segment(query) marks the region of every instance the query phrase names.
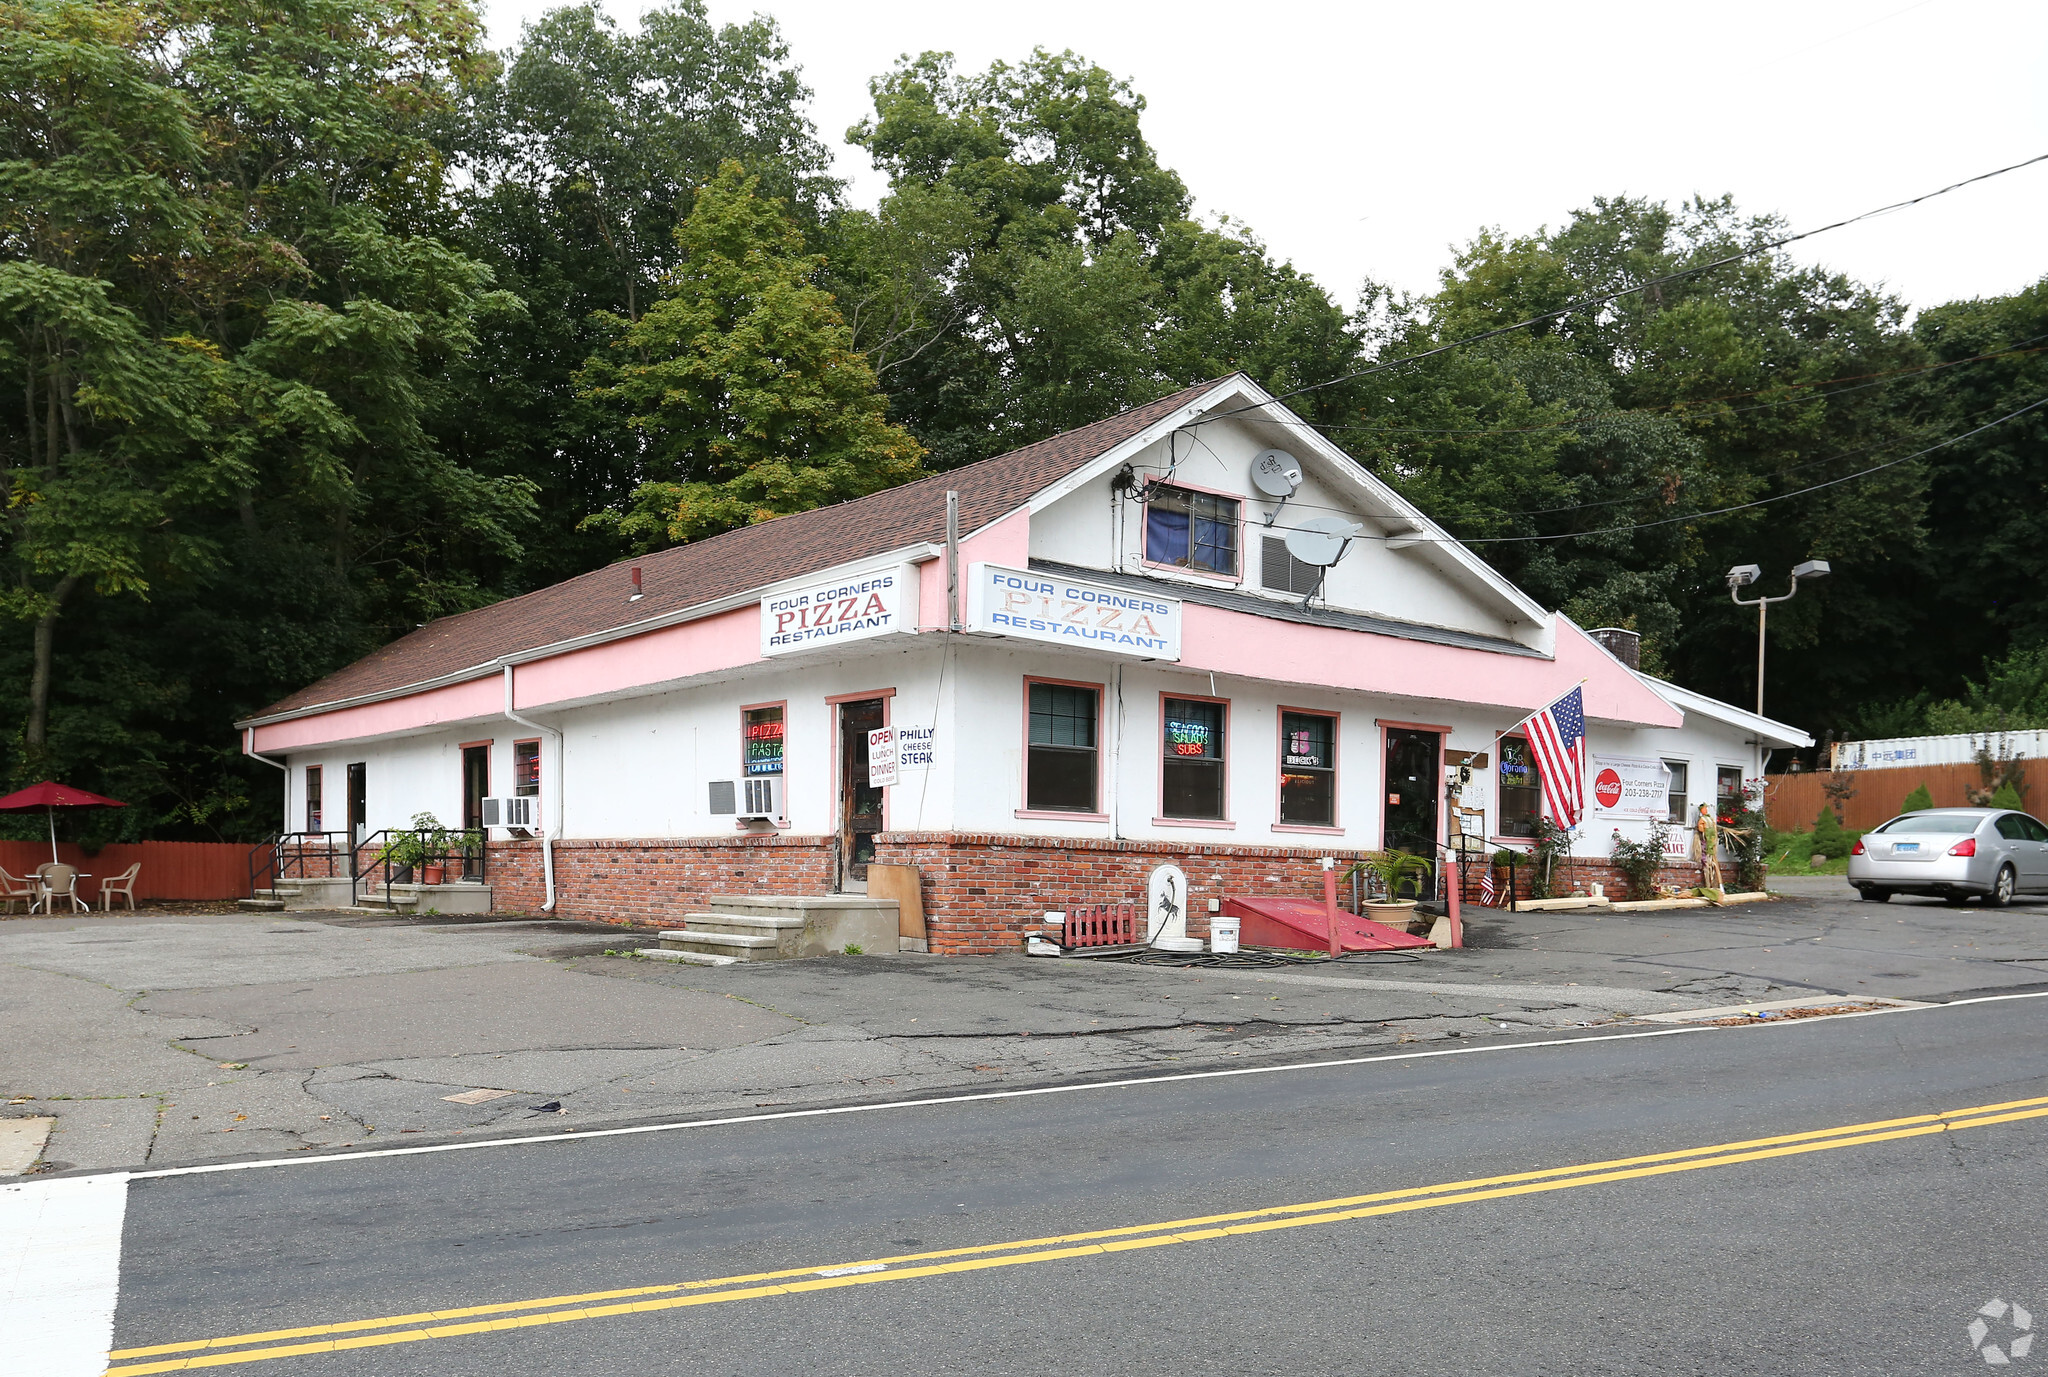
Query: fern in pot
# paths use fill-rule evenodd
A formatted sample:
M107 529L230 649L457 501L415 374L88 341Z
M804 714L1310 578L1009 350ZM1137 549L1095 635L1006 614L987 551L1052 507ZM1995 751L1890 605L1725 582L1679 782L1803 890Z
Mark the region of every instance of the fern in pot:
M1430 872L1429 864L1424 858L1400 851L1388 851L1361 859L1352 869L1351 874L1365 874L1372 879L1380 897L1367 897L1361 904L1363 917L1392 926L1406 926L1418 899L1397 897L1406 882L1413 879L1413 892L1419 895Z

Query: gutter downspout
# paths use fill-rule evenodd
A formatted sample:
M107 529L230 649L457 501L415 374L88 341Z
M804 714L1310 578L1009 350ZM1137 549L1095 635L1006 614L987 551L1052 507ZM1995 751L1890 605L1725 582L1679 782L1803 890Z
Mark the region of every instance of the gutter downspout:
M283 801L280 834L289 832L290 810L289 785L290 767L286 764L259 754L253 748L253 727L244 728L244 752L245 756L278 769L286 775Z
M543 911L553 913L557 903L552 846L553 831L559 821L565 789L561 776L565 761L565 752L562 734L559 729L550 727L520 716L514 711L514 665L507 663L503 665L504 714L510 721L552 736L557 746L557 759L553 774L556 785L557 805L550 817L544 819L541 831L545 893Z

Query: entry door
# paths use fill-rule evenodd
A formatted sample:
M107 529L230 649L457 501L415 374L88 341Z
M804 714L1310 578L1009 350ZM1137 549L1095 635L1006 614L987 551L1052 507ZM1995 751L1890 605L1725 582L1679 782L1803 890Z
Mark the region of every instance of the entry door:
M1438 756L1440 741L1438 733L1392 728L1386 730L1385 798L1382 839L1386 848L1408 852L1434 862L1438 832L1438 814L1441 783Z
M466 830L480 829L482 825L482 800L488 795L489 767L489 747L484 745L462 747L462 827Z
M365 838L367 819L367 807L366 762L350 763L347 768L347 802L348 824L352 847L360 845Z
M842 858L842 887L865 886L869 866L875 855L874 835L883 829L883 787L869 785L867 733L884 725L884 701L878 698L839 704L840 739L840 765L838 799L840 853Z
M489 744L462 747L463 829L481 835L482 821L482 802L489 792ZM475 879L475 854L466 845L462 852L462 878Z

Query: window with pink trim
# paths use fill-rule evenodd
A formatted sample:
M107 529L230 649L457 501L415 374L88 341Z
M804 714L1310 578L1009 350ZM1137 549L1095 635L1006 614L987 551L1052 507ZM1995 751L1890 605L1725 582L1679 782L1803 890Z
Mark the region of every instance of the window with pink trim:
M1029 735L1026 768L1026 809L1094 814L1098 807L1099 751L1097 733L1099 718L1099 692L1095 687L1065 683L1029 681Z
M1225 706L1222 702L1165 697L1164 701L1162 788L1162 815L1168 818L1225 821Z
M1231 577L1239 573L1239 502L1234 499L1192 489L1156 484L1149 489L1146 505L1145 557L1149 562Z
M1335 717L1284 710L1281 716L1282 746L1280 797L1280 820L1284 825L1335 826L1336 722Z

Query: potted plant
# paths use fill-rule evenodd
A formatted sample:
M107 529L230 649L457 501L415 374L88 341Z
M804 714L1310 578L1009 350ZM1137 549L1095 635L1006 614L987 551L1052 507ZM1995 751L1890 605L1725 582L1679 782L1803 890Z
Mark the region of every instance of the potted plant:
M1361 905L1363 917L1391 926L1406 927L1418 899L1397 897L1404 881L1412 877L1416 880L1415 889L1419 895L1421 880L1429 875L1429 864L1422 857L1398 851L1390 851L1361 859L1353 868L1353 874L1362 872L1376 878L1383 898L1366 898Z
M448 830L430 811L413 816L411 828L397 833L377 855L376 863L390 866L394 883L409 883L417 873L424 884L440 884L445 877L444 859L447 848Z

